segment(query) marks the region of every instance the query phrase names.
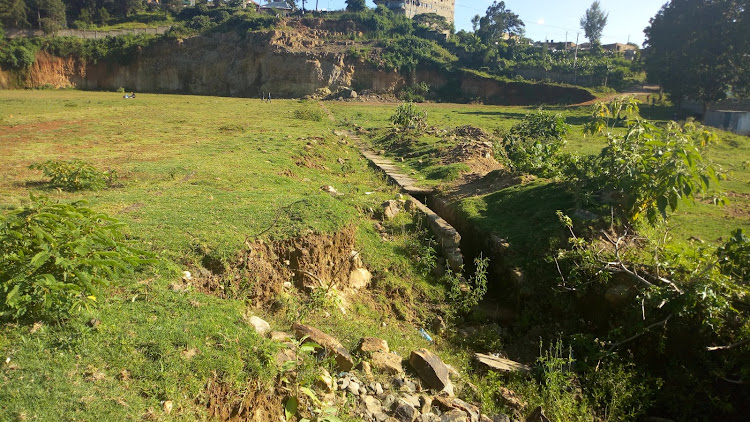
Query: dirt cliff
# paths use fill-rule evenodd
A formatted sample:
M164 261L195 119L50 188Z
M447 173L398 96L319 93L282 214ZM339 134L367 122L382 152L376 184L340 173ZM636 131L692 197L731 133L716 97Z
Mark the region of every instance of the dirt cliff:
M121 87L129 91L248 97L260 96L262 92L270 92L276 97L303 97L310 94L333 92L345 87L382 93L396 93L405 86L413 83L426 82L434 92L452 90L451 101L476 100L497 104L528 104L584 101L591 99L589 93L581 89L538 84L533 87L500 81L460 71L448 72L424 68L407 77L395 71L378 69L365 59L352 57L348 52L352 47L365 48L378 55L381 50L372 42L355 42L334 36L350 29L338 28L343 32L331 32L331 29L299 24L281 30L258 31L242 34L231 32L192 37L184 39L165 38L151 47L137 51L135 58L127 64L108 62L89 63L71 58L54 57L44 52L37 53L35 64L24 74L0 71L0 88L36 88L48 86L101 90L115 90Z

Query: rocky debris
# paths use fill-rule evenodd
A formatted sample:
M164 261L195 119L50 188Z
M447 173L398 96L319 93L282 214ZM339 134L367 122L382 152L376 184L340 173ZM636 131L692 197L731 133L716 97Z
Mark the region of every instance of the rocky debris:
M448 370L446 366L438 356L426 349L422 348L412 352L409 359L409 363L415 370L421 379L431 388L441 391L445 391L451 396L453 392L453 387L449 377Z
M348 351L341 344L337 339L313 327L308 326L298 323L294 323L292 329L298 338L308 337L306 340L312 341L320 345L330 353L334 353L338 367L344 371L352 370L354 363Z
M440 422L467 422L468 420L466 413L458 409L454 409L444 413L440 418Z
M388 343L384 340L378 338L370 337L363 337L360 341L355 351L362 353L366 355L370 355L375 352L389 353L389 348Z
M251 316L248 320L248 324L253 327L258 335L263 336L267 333L271 331L271 327L269 323L262 319L256 316Z
M511 360L487 354L475 353L474 358L480 363L493 370L505 373L519 372L525 374L530 373L531 368L528 366Z
M281 348L276 354L274 359L277 366L281 368L286 362L291 361L296 361L297 357L296 353L293 349L289 348Z
M402 358L396 354L377 351L372 353L371 364L378 371L393 375L403 373Z
M435 399L438 403L440 407L447 411L458 410L463 414L465 418L468 417L468 422L479 422L481 414L478 407L463 401L457 398L446 397L442 396L437 396Z
M381 204L382 211L382 216L384 220L392 220L400 211L400 205L399 201L393 200L388 200Z
M328 185L324 185L320 188L321 190L322 191L327 192L333 195L338 195L338 191L332 186Z
M294 338L294 336L288 333L279 331L271 331L268 337L272 340L282 342L286 342Z
M515 392L505 387L499 387L498 393L502 401L509 407L515 411L519 413L523 411L526 407L527 403L520 399Z
M350 272L349 279L349 287L353 289L361 289L365 288L369 286L372 279L372 275L368 269L362 268L356 268Z
M524 421L525 422L550 422L550 419L549 419L545 416L542 408L541 407L537 407Z

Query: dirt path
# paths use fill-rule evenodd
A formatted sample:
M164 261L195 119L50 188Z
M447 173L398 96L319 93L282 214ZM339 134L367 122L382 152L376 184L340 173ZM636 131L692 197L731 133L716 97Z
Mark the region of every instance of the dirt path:
M569 107L575 107L592 105L598 102L607 102L613 99L618 97L631 96L635 97L653 95L658 95L659 91L659 87L655 85L645 85L641 87L633 87L625 92L609 94L592 100L577 104L570 105Z

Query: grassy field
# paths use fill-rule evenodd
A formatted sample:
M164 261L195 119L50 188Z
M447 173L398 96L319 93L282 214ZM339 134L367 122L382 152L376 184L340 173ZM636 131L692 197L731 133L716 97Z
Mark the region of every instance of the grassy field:
M719 190L724 192L729 202L728 206L716 207L709 200L685 203L671 218L667 227L676 245L687 248L690 243L688 239L692 237L713 243L726 239L731 231L737 228L750 229L750 167L747 163L750 158L750 138L716 130L719 136L719 142L708 149L706 157L725 173L727 179L720 183ZM538 182L527 186L531 191L525 192L525 187L517 187L507 192L499 192L466 199L459 204L476 223L503 236L515 237L522 240L527 237L519 227L538 227L539 225L556 224L555 207L545 201L533 200L540 186ZM481 128L490 133L500 130L507 130L528 114L536 111L538 107L517 107L445 104L419 104L426 111L428 124L441 128L450 129L458 126L469 125ZM590 112L589 106L576 107L552 106L542 109L561 114L572 128L567 138L566 151L578 154L598 154L606 144L606 139L598 136L583 136L582 130ZM367 129L377 129L386 126L395 109L396 104L364 105L356 103L333 103L328 106L340 122L361 126ZM669 107L642 105L641 112L642 117L664 124L674 113ZM429 175L423 173L424 166L416 165L417 159L406 161L403 165L407 171L416 171L416 177L426 185L439 185L446 182L431 180ZM420 143L411 148L411 152L430 152L434 146L442 146L438 137L428 135L419 138ZM575 205L569 199L565 203L565 193L558 193L553 202L567 212L575 212ZM512 214L518 214L520 225L513 220L509 221L500 203L515 204L518 200L529 208L522 208L512 205L506 210ZM546 209L547 215L538 219L539 209ZM530 216L537 215L530 222L525 219ZM528 209L536 210L529 215Z
M127 223L127 233L160 258L160 263L137 273L133 279L117 280L100 298L100 307L83 312L62 325L45 322L2 325L0 329L0 356L9 359L0 370L0 420L137 420L146 415L161 420L205 419L205 389L208 381L217 376L240 395L251 378L273 384L277 371L272 359L277 345L258 337L245 321L248 313L258 313L282 331L300 319L335 334L349 349L365 334L385 338L401 355L426 344L413 326L444 298L443 288L429 283L405 250L422 240L409 216L402 216L386 227L390 234L386 242L373 227L372 210L397 194L344 139L333 135L333 127L314 102L283 100L267 104L258 100L138 94L136 99L123 99L121 94L68 91L0 91L0 139L0 206L5 210L29 203L31 195L44 195L63 202L85 199L94 208ZM170 287L185 269L196 273L206 256L228 265L246 242L257 238L273 241L318 233L334 233L349 227L356 227L356 247L376 280L372 296L350 299L349 314L343 315L333 302L292 292L279 297L274 312L242 297L223 299L194 290L176 291ZM68 160L81 159L100 169L116 169L121 184L111 189L70 193L47 188L39 171L28 169L29 164L52 159ZM397 292L404 316L396 319L391 311L392 292ZM162 413L162 401L174 401L172 414ZM338 196L320 190L323 184L335 187ZM450 361L457 359L454 352L438 351Z
M327 103L336 121L328 121L315 101L277 100L270 104L250 99L138 94L136 99L122 99L122 94L69 91L0 91L0 208L2 212L30 203L30 194L64 202L86 199L92 208L126 222L128 236L159 257L159 263L143 269L130 278L117 280L100 297L99 307L86 310L63 323L32 321L0 325L0 420L205 420L210 380L224 381L235 398L249 393L248 380L271 386L279 379L273 357L279 345L256 335L246 321L249 314L258 314L280 330L288 330L293 321L303 321L336 335L349 350L364 334L383 338L403 357L416 347L430 347L484 389L485 378L472 370L468 342L428 344L415 329L428 324L434 314L447 312L446 287L423 273L415 253L425 236L415 218L403 213L380 230L375 228L374 209L398 194L335 129L354 124L374 131L387 125L395 104ZM336 301L309 292L285 291L272 301L256 303L241 294L222 298L196 288L174 289L184 269L199 274L207 259L230 269L238 253L258 239L269 242L336 233L351 229L355 230L355 247L374 276L372 288L364 294L347 297L347 314L341 312ZM552 181L537 179L524 184L464 199L458 205L477 227L506 236L515 245L532 248L547 239L540 227L557 227L555 209L572 210L571 198ZM723 186L733 203L724 209L701 203L683 208L670 221L676 244L693 236L712 242L737 227L749 228L750 172L743 164L750 156L748 138L722 134L722 142L710 149L710 157L731 173ZM81 159L100 169L115 169L120 176L119 184L106 190L71 193L48 188L40 172L28 168L33 162ZM425 103L429 124L442 128L471 125L487 130L506 129L536 108ZM555 107L574 126L566 148L585 154L598 153L605 141L580 135L587 109ZM473 396L486 396L488 410L503 410L491 395L481 391ZM424 166L408 167L414 160L402 164L426 181ZM664 116L664 109L643 109L643 115ZM161 409L165 400L175 403L170 415ZM494 333L489 341L495 347L502 341ZM333 195L320 187L333 186L339 194ZM440 186L441 179L424 182Z

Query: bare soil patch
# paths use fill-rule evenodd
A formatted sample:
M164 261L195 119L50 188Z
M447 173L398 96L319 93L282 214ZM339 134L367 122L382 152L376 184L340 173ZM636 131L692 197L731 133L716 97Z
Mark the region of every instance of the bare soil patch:
M349 289L349 276L352 271L360 266L361 262L353 252L355 248L355 229L350 227L333 234L313 234L275 242L267 242L260 240L246 243L247 248L239 253L229 269L225 270L221 265L208 258L204 259L204 270L199 274L195 283L200 291L226 298L233 297L250 297L256 306L272 303L283 288L284 282L292 282L297 288L304 289L333 285L339 290Z
M204 405L208 410L209 415L213 418L220 421L241 422L260 422L284 420L282 400L283 396L277 393L275 388L268 388L255 381L251 381L243 392L238 392L222 381L219 376L215 375L208 383L203 396L198 399L200 405Z

